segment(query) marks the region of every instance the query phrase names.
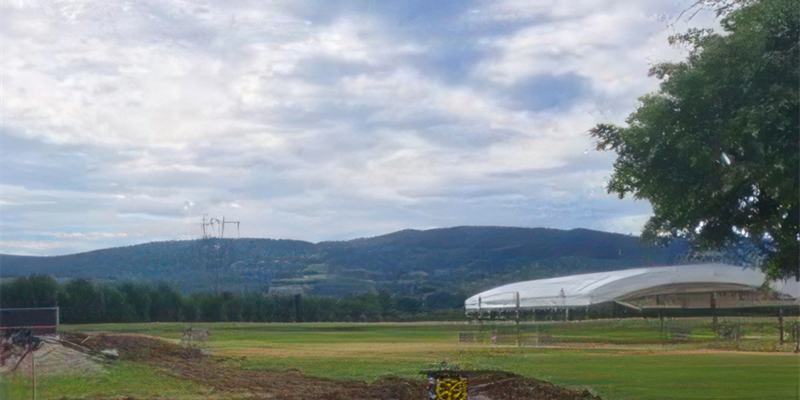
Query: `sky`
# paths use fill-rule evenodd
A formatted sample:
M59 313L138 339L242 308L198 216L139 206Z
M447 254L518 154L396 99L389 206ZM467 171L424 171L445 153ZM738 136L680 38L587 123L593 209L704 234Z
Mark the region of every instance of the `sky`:
M668 45L667 37L693 27L714 27L713 12L678 18L694 1L661 0L489 1L51 1L0 1L0 254L57 255L156 241L200 238L202 217L240 221L239 236L323 241L375 236L399 230L478 225L591 229L637 235L652 212L649 203L606 194L605 184L612 174L615 154L596 152L587 131L599 122L623 123L643 94L657 90L659 81L647 72L656 62L680 60L686 52ZM225 237L237 237L230 225Z

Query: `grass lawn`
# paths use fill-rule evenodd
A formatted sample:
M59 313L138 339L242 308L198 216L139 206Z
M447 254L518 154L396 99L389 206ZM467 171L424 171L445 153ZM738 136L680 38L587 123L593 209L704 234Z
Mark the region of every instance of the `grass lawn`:
M611 348L546 349L458 342L458 332L514 332L517 328L511 325L485 326L458 324L364 324L342 323L286 324L229 323L195 324L196 328L208 328L212 339L201 344L213 354L243 358L239 363L244 368L279 370L298 369L309 375L341 379L372 380L390 374L421 378L420 371L446 366L465 369L500 369L574 388L586 388L608 399L797 399L800 380L800 356L784 352L721 352L711 349L717 345L708 321L700 319L683 321L683 328L691 330L694 341L680 344L651 344L660 337L657 321L631 319L569 323L549 323L520 326L522 332L543 332L568 342L612 344ZM183 387L184 382L148 377L153 371L137 371L135 366L122 363L105 377L92 378L91 391L82 392L88 378L72 378L68 396L90 395L94 393L141 395L149 391L171 397L201 393L203 388ZM65 326L64 330L134 332L177 340L188 324L111 324L101 325ZM752 346L775 342L772 321L742 320L756 339L751 340ZM614 346L610 338L632 341L641 340L644 345ZM141 384L128 387L121 377L139 375Z
M87 398L101 395L105 397L138 397L147 398L157 395L161 397L176 399L197 399L208 393L210 389L197 384L172 377L153 370L144 365L131 362L119 362L105 373L100 373L89 376L75 376L65 375L46 377L37 377L36 384L36 399ZM11 378L3 376L0 380L0 399L17 400L27 400L32 398L31 380L20 376Z

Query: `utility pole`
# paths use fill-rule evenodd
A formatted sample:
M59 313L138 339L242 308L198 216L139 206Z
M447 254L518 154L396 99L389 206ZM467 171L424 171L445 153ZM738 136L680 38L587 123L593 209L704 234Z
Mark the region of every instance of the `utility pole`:
M218 293L219 287L220 275L222 271L223 265L230 263L234 250L232 241L224 241L225 226L231 224L236 225L237 235L237 239L239 236L240 221L227 221L223 215L222 220L204 214L201 224L202 232L202 238L199 247L198 255L203 269L208 273L213 274L214 286L214 293Z
M225 221L225 217L223 215L223 219L221 223L221 238L224 238L224 233L225 225L228 224L234 224L236 225L237 233L237 238L239 238L239 227L240 221Z
M237 232L237 238L239 238L240 221L226 221L224 215L222 220L215 218L211 218L207 219L207 214L204 214L202 223L200 224L202 228L203 234L203 239L215 237L215 230L216 232L216 237L221 239L224 238L225 225L231 224L236 226Z
M36 382L35 363L35 354L32 352L30 353L31 357L32 381L32 399L35 400L36 398L36 389L35 391L36 386Z

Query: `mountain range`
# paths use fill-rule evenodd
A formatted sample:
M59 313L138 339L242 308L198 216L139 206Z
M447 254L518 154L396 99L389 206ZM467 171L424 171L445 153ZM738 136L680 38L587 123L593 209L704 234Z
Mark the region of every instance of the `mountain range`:
M131 246L111 248L76 254L50 257L0 255L0 275L4 278L33 274L45 274L61 279L87 278L97 281L164 281L172 283L185 292L220 290L230 291L261 290L276 293L298 293L339 297L351 294L380 291L417 297L462 298L482 290L516 281L673 263L678 255L686 251L685 245L674 245L665 248L641 243L638 237L583 229L564 230L537 228L465 226L428 230L404 230L380 236L343 241L313 243L304 241L244 238L236 239L207 239L155 242Z

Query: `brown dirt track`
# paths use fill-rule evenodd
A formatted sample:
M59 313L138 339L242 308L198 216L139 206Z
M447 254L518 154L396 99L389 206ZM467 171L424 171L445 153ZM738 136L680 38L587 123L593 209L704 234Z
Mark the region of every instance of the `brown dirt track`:
M272 371L243 369L238 366L237 359L204 355L197 347L185 347L150 337L127 335L94 335L90 337L80 334L72 334L65 339L80 344L94 351L115 347L120 352L120 360L142 362L176 377L197 382L207 387L213 388L211 396L217 398L234 397L244 399L268 399L373 400L377 399L398 400L419 400L427 398L426 380L421 376L416 381L392 376L369 383L354 381L338 381L306 376L296 371ZM470 374L469 399L480 400L520 399L549 400L600 399L587 392L579 392L559 387L549 383L502 372Z

